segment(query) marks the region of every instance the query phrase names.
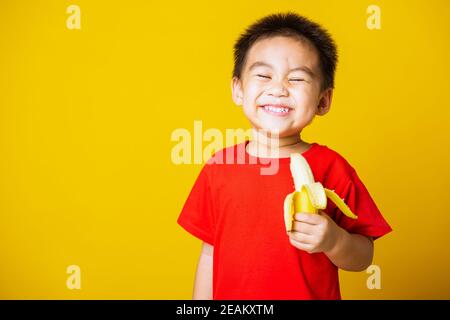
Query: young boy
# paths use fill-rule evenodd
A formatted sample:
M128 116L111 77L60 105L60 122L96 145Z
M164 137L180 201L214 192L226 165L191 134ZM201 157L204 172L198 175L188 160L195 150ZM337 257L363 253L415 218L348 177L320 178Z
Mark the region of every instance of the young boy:
M252 125L253 139L215 153L201 171L190 193L177 222L186 230L204 242L198 264L192 299L340 299L338 268L353 271L363 271L373 262L373 240L391 231L364 185L351 165L335 151L324 145L302 141L299 133L318 115L323 116L329 111L334 87L334 76L337 59L336 46L328 33L317 24L294 13L270 15L251 25L240 37L234 46L235 62L232 83L232 96L235 103L242 106L245 115ZM291 153L300 153L309 163L315 180L337 193L357 216L357 220L349 219L329 200L326 209L318 214L296 213L292 231L286 232L283 215L283 203L287 194L293 192L293 182L289 166ZM274 151L279 165L276 174L261 174L262 163L273 157ZM231 153L235 159L244 155L244 161L221 161Z

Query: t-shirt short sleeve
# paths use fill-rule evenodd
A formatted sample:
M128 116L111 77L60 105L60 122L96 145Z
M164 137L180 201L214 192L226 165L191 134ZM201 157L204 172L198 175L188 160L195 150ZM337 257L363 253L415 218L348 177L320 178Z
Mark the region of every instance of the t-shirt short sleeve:
M338 224L349 232L364 235L376 239L392 231L392 229L383 217L367 189L357 174L355 170L352 170L348 181L341 196L349 207L358 217L356 220L348 218L335 206L335 219Z
M178 218L177 223L192 235L209 244L214 245L214 232L215 234L213 199L211 193L210 177L209 172L210 166L209 164L205 164L195 182Z

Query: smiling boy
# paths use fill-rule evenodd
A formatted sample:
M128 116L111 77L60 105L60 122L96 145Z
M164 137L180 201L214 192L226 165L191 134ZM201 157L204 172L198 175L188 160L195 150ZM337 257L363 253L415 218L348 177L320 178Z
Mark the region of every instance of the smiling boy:
M336 47L330 35L319 25L294 13L270 15L259 20L248 28L240 37L234 47L235 62L231 84L233 101L242 108L253 129L253 139L217 152L202 169L183 207L177 222L189 232L203 241L194 287L193 299L340 299L338 269L361 272L371 264L374 251L373 241L391 230L353 167L335 151L318 143L307 143L301 139L301 131L310 124L316 115L322 116L329 112L332 100L337 54ZM292 231L286 233L283 218L283 200L292 190L293 183L289 167L291 153L300 153L308 162L316 180L337 193L358 217L357 221L349 219L331 202L321 214L296 213ZM270 159L275 153L280 165L275 175L262 175L260 169L262 160ZM231 151L237 159L240 150L244 150L245 163L216 163L213 159Z

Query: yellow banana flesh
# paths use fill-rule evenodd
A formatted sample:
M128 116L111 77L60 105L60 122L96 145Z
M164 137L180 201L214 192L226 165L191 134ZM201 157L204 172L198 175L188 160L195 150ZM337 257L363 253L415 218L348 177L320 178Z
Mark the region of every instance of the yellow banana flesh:
M309 165L302 155L296 153L291 155L291 162L290 167L294 182L295 187L295 191L287 195L284 201L284 218L286 229L287 231L291 231L295 213L301 212L317 214L319 210L325 209L327 205L327 197L348 217L352 219L357 219L357 217L339 196L332 190L323 187L323 185L319 182L315 182Z

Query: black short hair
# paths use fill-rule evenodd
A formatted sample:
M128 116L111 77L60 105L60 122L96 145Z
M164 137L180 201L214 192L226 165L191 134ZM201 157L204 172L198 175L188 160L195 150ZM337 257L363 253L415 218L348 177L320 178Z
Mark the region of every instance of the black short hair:
M317 50L319 55L319 62L323 78L322 85L322 89L334 88L334 81L335 71L338 58L336 45L329 33L318 24L296 13L290 12L285 13L277 13L266 16L258 20L247 28L239 37L234 46L234 67L232 76L240 79L245 62L247 53L255 42L262 39L277 36L282 36L295 37L309 40Z

